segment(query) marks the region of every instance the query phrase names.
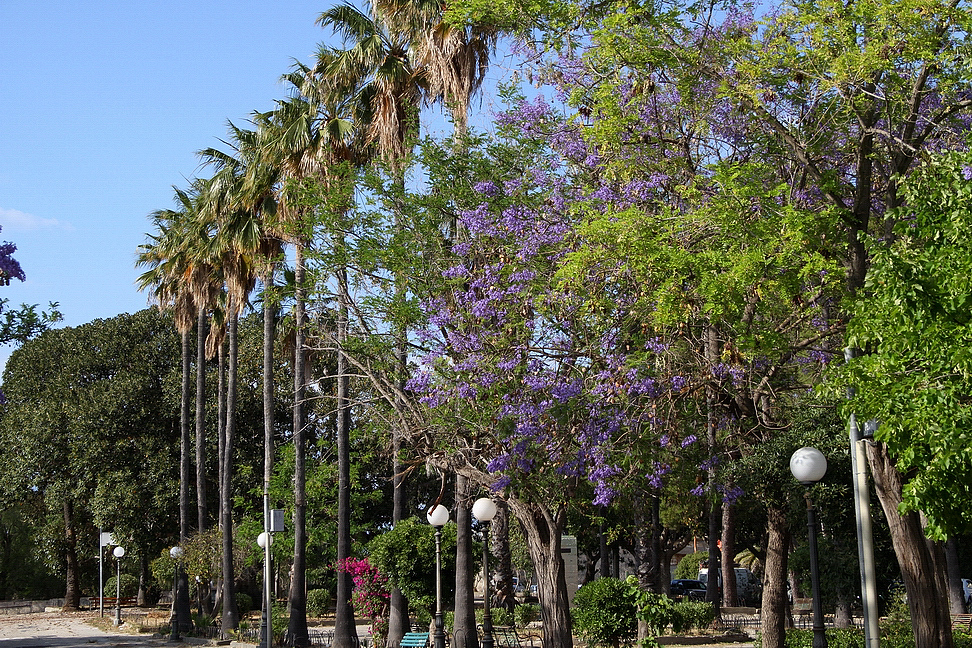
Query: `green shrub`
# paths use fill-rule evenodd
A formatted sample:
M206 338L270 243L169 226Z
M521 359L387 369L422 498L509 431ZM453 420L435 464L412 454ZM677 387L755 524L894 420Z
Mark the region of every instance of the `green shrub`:
M683 600L674 603L671 623L673 632L677 634L694 629L701 630L708 628L716 616L713 604L702 601Z
M331 603L331 594L329 590L325 589L313 589L308 591L306 604L308 615L315 617L323 617L329 612Z
M251 596L244 592L236 592L236 599L237 609L240 615L247 613L253 609L253 600Z
M284 645L286 633L289 625L289 617L286 604L273 603L272 607L271 624L274 645Z
M540 618L540 606L537 604L521 604L514 607L514 616L515 622L518 627L524 627Z
M699 574L699 566L702 561L708 561L708 552L698 552L687 555L680 560L676 566L673 577L679 579L697 579Z
M510 626L514 625L514 619L512 614L507 609L500 607L502 608L492 608L490 609L492 625L496 626ZM479 607L476 611L476 616L477 624L482 625L483 621L483 615L484 611Z
M137 596L138 592L138 579L134 576L130 574L121 574L121 585L120 596L125 597ZM111 576L105 584L103 592L105 597L115 597L117 593L116 576Z
M572 612L575 630L591 645L618 648L623 645L630 645L637 637L637 617L638 610L634 590L625 582L615 578L600 578L582 586L576 593Z

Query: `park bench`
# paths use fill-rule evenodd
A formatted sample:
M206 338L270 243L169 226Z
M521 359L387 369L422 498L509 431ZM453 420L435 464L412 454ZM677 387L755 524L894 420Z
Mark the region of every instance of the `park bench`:
M506 626L493 626L493 632L494 646L497 648L542 648L542 638L528 633L524 638L519 635L514 627Z
M400 648L427 648L429 641L429 632L407 632L401 640L399 644Z
M137 596L122 597L118 598L105 596L103 599L103 607L106 609L118 607L120 602L120 607L132 607L137 605ZM98 597L93 597L90 599L92 608L99 608L100 606Z
M813 616L813 598L795 598L792 607L793 616L805 622Z
M953 631L958 630L972 631L972 614L957 614L951 616L951 626Z

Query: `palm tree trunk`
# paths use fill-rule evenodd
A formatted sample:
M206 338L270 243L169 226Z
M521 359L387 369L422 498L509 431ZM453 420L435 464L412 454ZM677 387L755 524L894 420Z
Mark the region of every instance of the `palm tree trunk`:
M505 502L499 500L496 515L491 523L491 552L496 558L497 562L494 579L497 584L495 589L499 592L502 605L507 611L512 611L514 598L513 584L512 555L509 534L509 509Z
M337 328L338 353L337 358L337 418L338 494L337 560L340 565L351 555L350 504L350 432L349 381L344 347L347 337L349 299L346 268L342 266L337 271L340 304L338 309ZM338 570L337 577L336 608L334 648L356 648L358 641L351 598L352 590L352 578L350 573L344 570ZM343 248L343 240L338 243Z
M288 636L292 645L302 647L310 645L306 616L306 472L306 429L303 405L305 394L305 344L304 340L305 312L305 293L304 288L305 272L304 248L302 243L298 243L296 251L295 276L295 342L293 419L295 452L294 485L295 504L294 509L294 529L295 539L292 576L288 602L289 613Z
M196 388L196 410L195 414L196 454L196 483L198 531L203 532L208 526L207 495L205 467L206 447L205 418L206 392L206 356L205 352L206 330L206 309L200 306L197 318Z
M456 497L455 516L457 527L455 603L454 614L454 636L453 647L458 648L475 648L477 644L476 624L473 600L473 580L474 572L472 550L471 517L471 488L468 478L461 475L456 475Z
M191 376L190 332L188 329L181 333L182 372L181 381L180 432L180 486L179 507L180 541L185 541L189 535L189 518L190 498L189 487L191 470L190 455L190 411L189 407Z
M218 459L217 466L220 502L220 510L218 522L218 526L222 528L222 513L221 504L223 495L222 490L224 479L225 467L224 463L225 455L226 405L226 342L224 341L219 344L217 355L217 419L217 446Z
M228 371L226 402L226 422L220 508L220 514L222 530L222 565L221 574L223 582L222 613L222 623L221 630L224 639L229 638L230 630L237 628L239 620L235 597L236 591L233 558L232 475L236 420L236 401L238 358L238 315L235 304L231 304L228 330L229 346Z
M263 397L264 419L264 481L263 496L264 530L269 533L270 523L270 507L269 490L274 458L273 430L274 426L274 375L273 370L276 305L270 298L269 289L273 286L275 269L272 263L264 278L263 321L264 326L263 351ZM272 612L268 607L269 589L261 589L261 609L269 623ZM268 546L265 551L264 580L265 586L269 587L269 561L270 551Z

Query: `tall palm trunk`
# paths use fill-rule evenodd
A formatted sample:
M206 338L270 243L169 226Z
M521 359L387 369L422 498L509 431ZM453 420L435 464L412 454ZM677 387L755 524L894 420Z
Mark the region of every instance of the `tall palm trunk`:
M306 429L303 405L305 394L305 291L304 287L305 273L304 244L300 241L296 247L295 276L295 335L293 419L295 452L294 483L294 529L295 539L292 576L288 604L290 614L288 629L289 641L296 647L310 646L306 615L306 475L305 471L306 457Z
M228 329L229 349L226 403L226 424L224 436L223 463L220 504L220 513L222 532L222 566L221 573L223 582L222 613L222 632L224 639L230 636L230 631L238 626L239 618L235 600L236 596L233 549L232 481L236 420L236 402L238 363L238 314L235 304L231 304Z
M457 474L456 479L456 496L455 517L457 526L456 579L454 618L454 648L475 648L477 644L476 622L473 601L473 574L474 576L471 525L471 486L468 478Z
M197 317L196 385L196 409L195 414L196 458L197 529L202 533L208 526L207 494L205 468L206 446L205 419L206 391L206 309L200 306Z
M337 428L338 482L337 560L339 565L351 555L350 502L350 421L348 364L345 355L345 346L347 338L349 299L346 267L340 266L336 272L339 292L339 304L337 322ZM355 648L358 644L353 607L351 603L352 577L348 571L339 570L337 576L336 608L334 648ZM343 249L343 239L339 239L338 247Z
M190 494L189 489L191 469L190 454L190 390L191 378L190 329L185 329L181 334L182 371L181 380L180 433L180 476L179 515L180 541L186 541L189 536L189 522Z
M275 267L271 264L264 278L263 321L263 398L264 420L264 474L263 497L264 529L269 533L270 513L269 489L274 458L273 430L274 426L274 378L273 369L276 305L270 298L269 291L274 283ZM264 573L265 587L261 594L261 608L269 621L272 610L266 608L269 592L269 572ZM269 569L269 547L267 547L265 570Z

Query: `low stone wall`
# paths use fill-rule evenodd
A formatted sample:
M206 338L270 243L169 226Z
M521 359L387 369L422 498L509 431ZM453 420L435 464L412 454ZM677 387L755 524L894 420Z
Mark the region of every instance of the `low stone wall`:
M5 601L0 601L0 615L9 615L46 612L51 608L59 610L64 606L64 598L55 599L36 601L21 600Z

